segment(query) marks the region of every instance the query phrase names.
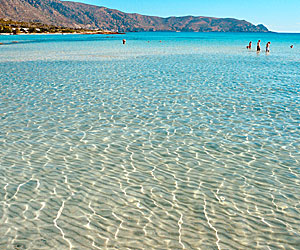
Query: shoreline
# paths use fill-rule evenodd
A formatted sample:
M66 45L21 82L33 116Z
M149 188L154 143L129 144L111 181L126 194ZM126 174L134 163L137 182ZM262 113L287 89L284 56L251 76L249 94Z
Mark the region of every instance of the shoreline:
M9 36L27 35L99 35L97 34L106 35L122 35L127 33L119 32L88 32L68 33L58 32L56 33L20 33L16 34L10 33L0 33L0 35Z

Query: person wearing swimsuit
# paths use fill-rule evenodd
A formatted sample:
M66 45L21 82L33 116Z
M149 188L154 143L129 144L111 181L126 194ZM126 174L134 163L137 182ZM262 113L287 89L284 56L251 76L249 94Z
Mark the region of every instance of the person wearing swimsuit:
M253 48L252 47L252 41L250 41L248 46L246 47L249 49Z
M260 44L261 40L258 40L257 45L257 51L260 51L261 49Z
M270 43L272 42L268 42L266 45L266 51L267 53L270 52Z

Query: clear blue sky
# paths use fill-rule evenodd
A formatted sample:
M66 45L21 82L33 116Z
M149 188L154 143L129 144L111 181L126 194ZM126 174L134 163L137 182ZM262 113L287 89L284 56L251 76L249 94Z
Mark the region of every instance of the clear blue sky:
M285 32L296 32L300 33L300 0L246 0L165 0L73 0L73 1L86 3L120 10L121 11L129 13L135 13L165 17L170 16L182 16L187 15L221 17L231 17L246 20L256 25L261 23L265 25L272 31Z

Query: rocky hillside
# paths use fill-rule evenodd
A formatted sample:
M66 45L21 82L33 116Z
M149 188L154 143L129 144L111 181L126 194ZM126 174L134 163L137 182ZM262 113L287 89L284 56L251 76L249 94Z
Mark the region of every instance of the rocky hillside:
M16 21L35 22L39 22L44 24L74 28L94 29L113 30L122 32L137 31L182 31L205 32L269 32L265 26L261 25L256 26L246 21L229 18L197 17L193 16L163 18L159 17L125 13L120 11L97 6L74 2L54 0L0 0L0 18L11 19Z

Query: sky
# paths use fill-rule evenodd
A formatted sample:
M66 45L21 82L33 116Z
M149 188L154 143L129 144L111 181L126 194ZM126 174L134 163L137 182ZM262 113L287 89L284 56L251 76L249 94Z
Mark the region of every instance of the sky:
M188 15L218 17L230 17L248 21L256 25L259 24L264 24L269 30L279 32L295 32L300 33L300 0L73 0L73 1L96 5L115 9L129 13L135 13L165 17L172 16L184 16Z

